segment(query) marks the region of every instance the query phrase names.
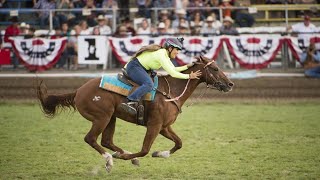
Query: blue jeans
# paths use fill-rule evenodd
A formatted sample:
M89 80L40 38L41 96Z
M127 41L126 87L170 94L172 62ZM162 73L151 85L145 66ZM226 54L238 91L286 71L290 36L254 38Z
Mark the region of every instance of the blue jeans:
M311 69L305 70L305 75L309 77L320 78L320 66L312 68Z
M131 60L127 65L126 70L128 75L133 81L139 85L140 85L134 92L127 97L130 101L140 101L141 98L147 93L151 91L154 85L154 84L151 78L148 74L147 72L139 62L137 59L133 59L135 60Z

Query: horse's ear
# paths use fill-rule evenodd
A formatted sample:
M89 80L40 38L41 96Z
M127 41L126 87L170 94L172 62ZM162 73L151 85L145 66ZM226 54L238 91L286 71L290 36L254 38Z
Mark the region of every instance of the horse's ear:
M196 56L195 59L198 61L196 62L201 62L201 60L200 56Z

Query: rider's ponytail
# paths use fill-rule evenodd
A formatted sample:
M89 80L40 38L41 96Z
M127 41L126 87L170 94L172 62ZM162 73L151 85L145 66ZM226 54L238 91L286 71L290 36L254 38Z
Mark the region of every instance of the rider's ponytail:
M144 46L133 55L131 59L135 58L141 54L146 51L150 51L151 52L156 51L162 48L160 45L155 44L151 44L151 45Z

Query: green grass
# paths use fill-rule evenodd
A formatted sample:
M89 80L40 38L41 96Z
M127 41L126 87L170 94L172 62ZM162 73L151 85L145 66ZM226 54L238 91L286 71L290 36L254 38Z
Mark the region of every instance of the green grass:
M183 112L179 117L173 127L183 141L183 148L167 159L153 158L149 155L140 159L141 167L133 167L129 161L115 160L112 172L108 174L104 169L104 161L98 153L82 140L92 125L77 113L64 112L53 119L46 119L40 110L38 105L30 104L4 103L0 104L0 179L118 179L320 179L320 124L319 117L320 103L247 103L243 104L239 102L235 103L227 103L198 104L188 108L184 107ZM144 137L145 128L118 120L114 142L118 145L132 152L139 151ZM168 150L172 147L173 143L158 135L151 152L158 150Z

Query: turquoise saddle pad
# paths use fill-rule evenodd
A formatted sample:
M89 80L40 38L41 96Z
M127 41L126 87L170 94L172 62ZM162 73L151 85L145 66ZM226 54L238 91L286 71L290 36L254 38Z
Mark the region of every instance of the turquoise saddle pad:
M128 85L118 80L117 75L102 75L99 87L106 90L117 93L124 96L128 96L132 90L133 86ZM154 85L153 90L149 92L144 96L144 100L153 101L155 97L156 91L157 86L158 88L158 76L157 76L155 77L154 78Z

